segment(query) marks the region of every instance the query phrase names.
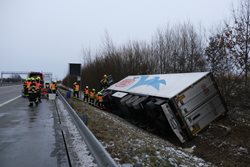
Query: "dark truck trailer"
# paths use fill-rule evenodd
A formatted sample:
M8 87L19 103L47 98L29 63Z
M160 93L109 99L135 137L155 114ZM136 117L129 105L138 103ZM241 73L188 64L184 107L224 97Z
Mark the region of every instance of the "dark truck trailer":
M227 109L211 73L207 72L199 72L195 73L162 74L156 75L143 75L129 76L114 84L107 88L107 92L110 92L112 103L118 110L111 112L116 112L116 114L134 119L149 120L160 130L165 131L167 128L172 130L182 143L192 138L214 120L221 115L227 112Z

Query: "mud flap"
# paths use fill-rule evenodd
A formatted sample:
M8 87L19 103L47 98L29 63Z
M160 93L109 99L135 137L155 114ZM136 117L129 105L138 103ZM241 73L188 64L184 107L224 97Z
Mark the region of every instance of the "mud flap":
M185 140L182 134L183 134L182 129L181 131L181 127L176 118L174 115L174 114L170 107L166 102L165 104L161 105L161 107L171 127L174 132L182 144L183 142L184 144Z

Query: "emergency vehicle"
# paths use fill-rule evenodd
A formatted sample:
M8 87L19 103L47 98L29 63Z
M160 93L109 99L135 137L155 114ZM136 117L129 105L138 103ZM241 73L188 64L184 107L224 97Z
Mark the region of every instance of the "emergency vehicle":
M41 92L42 96L46 96L48 93L50 89L50 85L52 81L52 74L50 73L34 72L31 72L28 74L28 78L34 77L35 78L40 77L41 81L40 82L42 86L42 88ZM24 89L23 92L24 94Z

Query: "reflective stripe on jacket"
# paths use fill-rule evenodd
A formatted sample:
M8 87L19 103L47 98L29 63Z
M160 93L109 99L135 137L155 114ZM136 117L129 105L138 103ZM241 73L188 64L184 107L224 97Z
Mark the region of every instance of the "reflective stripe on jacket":
M36 93L37 92L36 89L36 84L34 83L32 83L29 88L28 91L28 93Z

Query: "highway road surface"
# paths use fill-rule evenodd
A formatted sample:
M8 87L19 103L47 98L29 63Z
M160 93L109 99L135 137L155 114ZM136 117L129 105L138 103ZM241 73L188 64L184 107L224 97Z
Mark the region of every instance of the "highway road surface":
M11 100L12 100L18 97L21 97L22 85L15 85L13 86L6 86L0 87L0 106Z
M82 163L70 161L70 154L76 154L72 148L74 145L69 141L75 141L68 136L73 136L67 130L66 125L61 126L61 122L66 119L66 118L61 118L55 101L44 99L42 101L38 106L30 107L28 105L28 99L21 97L21 92L22 86L8 86L4 87L0 87L0 167L37 167L76 166ZM67 145L70 145L71 149L69 152ZM71 118L67 118L67 122L69 122ZM95 166L95 164L88 163L92 166ZM61 104L60 108L64 107Z

